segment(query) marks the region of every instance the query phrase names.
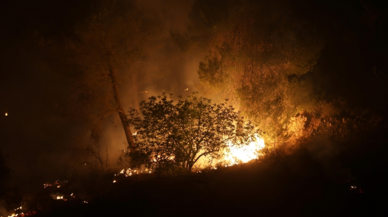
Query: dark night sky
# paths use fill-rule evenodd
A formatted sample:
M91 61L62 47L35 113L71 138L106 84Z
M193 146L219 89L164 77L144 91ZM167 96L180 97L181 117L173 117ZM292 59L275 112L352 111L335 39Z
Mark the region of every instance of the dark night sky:
M34 54L27 42L28 37L36 30L44 31L49 34L58 35L66 32L75 20L69 14L77 15L72 10L72 6L77 1L65 1L61 4L50 1L8 1L2 3L1 10L1 49L1 59L0 102L2 115L0 124L1 132L0 141L3 152L7 157L8 163L15 172L15 177L25 176L30 179L35 178L34 173L41 173L45 175L52 174L54 170L61 168L66 170L66 163L59 167L58 163L68 158L71 145L72 134L78 126L58 119L49 107L49 99L55 96L61 83L61 79L46 67L44 61ZM8 112L9 116L4 118L4 112ZM40 169L47 167L47 171ZM53 168L47 165L55 165ZM64 156L58 153L65 153Z
M40 182L45 179L53 179L68 174L70 167L68 162L79 162L76 143L78 137L84 135L87 127L81 122L70 121L54 112L52 106L53 99L68 88L64 80L40 55L30 44L30 38L37 32L48 37L60 37L70 34L75 24L88 15L91 0L78 1L74 0L39 0L35 1L23 0L2 1L0 8L0 49L0 129L0 147L7 159L9 165L14 171L14 177L25 177L29 180ZM302 1L297 7L303 16L314 21L319 24L326 39L326 44L317 65L309 75L314 79L314 86L317 92L326 91L328 97L342 96L353 100L355 104L362 105L365 98L353 97L366 90L360 88L365 80L373 76L373 66L386 73L388 69L387 43L386 39L387 31L386 7L378 1L372 1L371 5L379 11L380 21L373 26L369 26L362 20L365 11L358 1ZM160 13L160 17L172 28L183 30L187 21L185 14L190 10L190 3L174 0L164 3L149 0L141 3L143 10L154 13ZM192 72L173 77L177 81L191 79L196 79L195 68L199 58L192 60L178 66L176 70L186 70L190 66ZM9 113L8 117L3 116L5 112Z

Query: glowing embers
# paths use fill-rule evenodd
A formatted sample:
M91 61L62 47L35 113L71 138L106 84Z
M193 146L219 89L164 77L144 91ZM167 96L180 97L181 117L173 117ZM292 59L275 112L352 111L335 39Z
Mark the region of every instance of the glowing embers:
M60 195L54 195L52 196L54 200L60 200L67 201L67 197L66 199L63 195L59 194Z
M155 163L155 162L167 160L170 161L174 161L175 163L175 156L173 155L161 154L163 155L158 154L157 156L155 153L155 157L151 159L151 162Z
M259 157L259 151L265 147L264 140L259 137L255 134L255 142L254 140L250 141L247 145L240 146L237 146L230 142L227 144L228 148L224 151L225 156L223 160L221 161L224 161L226 165L230 166L235 165L240 163L246 163Z
M51 187L53 185L50 183L44 183L43 186L44 184L44 188Z
M143 173L151 173L151 170L147 169L148 168L142 169L137 169L133 170L130 168L128 168L125 172L124 174L125 176L126 177L134 175L137 175Z
M44 188L52 187L53 186L57 186L55 187L60 188L64 186L65 184L66 186L67 180L63 180L63 181L58 180L53 183L48 182L43 184Z
M32 216L36 214L38 212L34 211L27 211L26 213L22 211L22 206L18 207L14 209L12 214L8 214L7 216L9 217L22 216L20 217L28 216Z
M117 177L121 175L125 176L126 177L132 176L135 175L144 174L148 174L152 173L152 170L148 169L149 168L138 169L134 169L134 170L130 168L126 169L122 169L118 174L114 174L115 177ZM117 183L119 178L117 178L113 180L113 183Z
M118 175L125 175L125 177L132 176L133 172L132 174L132 169L130 168L126 169L128 170L122 169ZM114 174L114 176L117 176L117 174ZM134 171L136 171L135 169Z

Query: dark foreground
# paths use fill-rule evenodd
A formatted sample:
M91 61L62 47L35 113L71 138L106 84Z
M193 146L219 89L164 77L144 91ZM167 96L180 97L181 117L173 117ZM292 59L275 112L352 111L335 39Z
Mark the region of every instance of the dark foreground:
M333 151L330 144L319 151L315 147L322 147L321 140L296 149L292 155L280 151L268 154L266 158L260 161L242 165L183 176L169 177L141 176L118 179L118 183L110 184L109 189L106 193L91 200L86 204L76 200L70 201L55 201L50 212L40 212L37 216L384 216L388 213L385 207L387 201L386 197L387 193L385 176L387 172L385 155L387 148L383 143L376 145L379 141L386 141L383 133L383 138L369 139L371 147L375 144L375 148L364 149L366 140L359 140L351 144L352 151L348 150L345 144L337 143L334 147L342 147L349 151L344 152L340 149ZM350 186L357 186L353 190Z

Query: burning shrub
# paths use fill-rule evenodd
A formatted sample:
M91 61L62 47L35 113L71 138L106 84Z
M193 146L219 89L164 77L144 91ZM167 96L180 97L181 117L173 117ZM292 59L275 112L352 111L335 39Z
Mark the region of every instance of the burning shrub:
M174 103L172 94L168 97L164 92L161 96L151 96L148 101L141 102L140 107L141 116L136 109L131 109L128 116L129 124L133 126L136 132L134 137L137 148L136 152L129 153L134 164L142 164L161 172L175 173L181 171L191 171L194 165L203 157L209 157L215 160L225 154L225 149L228 149L230 145L238 147L248 144L249 142L256 141L256 135L260 132L249 121L245 121L233 107L227 104L227 102L219 104L212 104L210 99L199 97L195 93L183 100L180 96L178 101Z

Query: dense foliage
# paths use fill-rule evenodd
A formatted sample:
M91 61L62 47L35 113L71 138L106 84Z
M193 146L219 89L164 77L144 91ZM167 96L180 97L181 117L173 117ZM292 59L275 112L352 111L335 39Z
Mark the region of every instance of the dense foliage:
M143 155L142 163L150 164L154 167L161 169L172 166L181 168L190 171L200 158L208 156L210 159L219 158L226 147L228 142L233 142L234 145L243 145L252 140L255 140L254 134L259 132L250 122L244 120L236 110L226 102L219 104L212 104L210 99L199 97L195 94L191 95L184 99L180 98L175 102L172 95L163 94L157 97L153 96L147 101L143 101L140 106L141 115L136 109L130 109L128 118L129 124L135 128L136 135L134 136L138 152L134 155Z

